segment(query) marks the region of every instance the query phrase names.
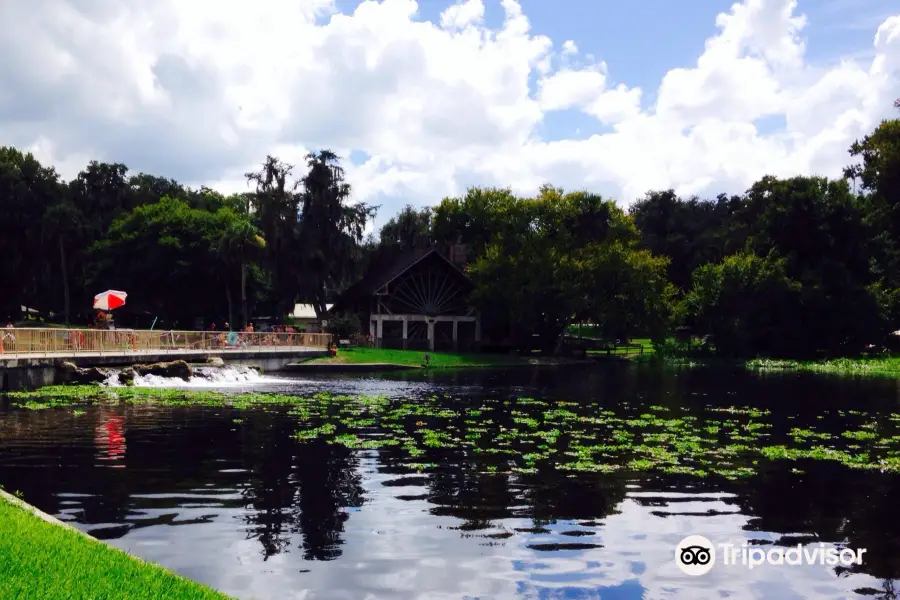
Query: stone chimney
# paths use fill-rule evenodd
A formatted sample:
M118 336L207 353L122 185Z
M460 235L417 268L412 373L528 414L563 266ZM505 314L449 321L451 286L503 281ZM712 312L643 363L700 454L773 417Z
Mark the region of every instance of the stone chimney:
M467 254L468 250L467 245L460 243L456 243L454 244L450 244L448 253L448 257L451 262L461 269L465 267L468 261L467 258Z

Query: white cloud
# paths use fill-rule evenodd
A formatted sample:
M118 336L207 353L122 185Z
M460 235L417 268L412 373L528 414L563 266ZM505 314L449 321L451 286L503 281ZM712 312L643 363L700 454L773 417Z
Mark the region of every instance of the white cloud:
M450 6L441 14L440 18L441 26L445 28L462 28L482 21L484 16L485 7L482 0L467 0Z
M384 203L388 212L407 202L431 204L470 185L509 185L526 194L548 181L566 188L596 188L629 202L650 188L673 187L684 193L739 192L763 174L815 173L839 176L849 144L894 111L891 104L900 86L900 15L885 20L874 37L869 65L849 61L823 66L807 62L802 34L806 21L792 0L744 0L716 18L718 28L694 66L671 69L661 81L652 106L640 104L645 90L628 85L628 74L585 55L586 64L573 65L578 49L572 39L559 44L532 32L527 17L515 0L500 0L505 17L498 29L486 27L482 0L449 3L437 23L422 22L414 0L365 1L350 14L337 14L331 0L267 0L260 3L161 0L150 4L133 0L35 0L30 3L0 2L0 21L17 25L0 33L0 53L13 59L0 63L0 143L30 148L71 177L92 157L191 182L245 190L242 174L272 152L299 163L307 149L324 147L367 152L369 162L346 169L358 199ZM545 114L576 109L605 123L612 130L583 139L543 141L539 133ZM759 132L757 119L783 116L784 130Z
M538 97L541 109L545 111L563 110L575 106L585 105L602 94L606 85L606 78L605 69L601 64L601 68L591 68L579 70L569 69L561 70L543 79L539 83Z

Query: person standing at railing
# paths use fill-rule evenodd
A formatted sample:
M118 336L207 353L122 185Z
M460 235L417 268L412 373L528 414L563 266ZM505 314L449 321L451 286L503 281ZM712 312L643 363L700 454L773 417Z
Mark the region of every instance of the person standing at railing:
M253 323L251 322L242 330L242 334L240 337L240 345L246 346L252 344L253 332L254 332Z
M7 331L0 335L0 354L5 353L5 343L15 343L15 337L11 332L14 327L10 318L7 324L6 329Z

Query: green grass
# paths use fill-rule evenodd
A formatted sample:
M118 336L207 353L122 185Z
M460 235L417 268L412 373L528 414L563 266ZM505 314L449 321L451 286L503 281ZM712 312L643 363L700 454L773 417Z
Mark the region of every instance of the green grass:
M645 347L644 356L631 357L635 362L652 361L673 367L742 367L755 372L772 372L799 371L848 376L864 376L894 378L900 378L900 355L890 356L840 358L805 361L786 359L760 358L745 360L711 356L695 356L676 354L654 355L652 349L649 355Z
M628 346L620 346L611 350L610 354L616 356L627 356L631 358L642 355L646 356L654 354L654 346L649 338L636 338L629 341ZM604 356L608 354L605 350L599 350L595 351L588 351L588 356ZM640 345L644 348L642 353L636 346Z
M870 358L861 357L857 358L843 358L815 361L805 361L762 359L755 359L746 362L746 367L751 370L762 371L785 370L795 370L846 375L866 375L894 377L900 377L900 356L887 356Z
M229 597L172 573L157 565L138 560L121 551L63 527L48 522L0 497L0 600L72 600L76 599L159 600L225 600Z
M429 367L436 368L468 367L483 366L499 366L521 364L528 364L529 360L523 357L498 354L430 352L409 350L368 348L359 347L355 348L338 349L336 357L314 359L305 362L316 364L320 363L341 364L387 363L400 365L419 366L424 365L424 357L427 353L430 358Z

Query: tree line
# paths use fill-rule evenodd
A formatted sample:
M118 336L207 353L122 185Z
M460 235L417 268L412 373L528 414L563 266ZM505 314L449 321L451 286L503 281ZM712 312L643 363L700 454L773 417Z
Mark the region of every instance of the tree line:
M375 207L348 203L350 191L337 157L329 151L308 154L305 173L295 176L293 167L269 155L258 171L247 173L248 192L227 196L205 187L193 190L173 180L142 173L130 175L127 166L93 161L70 182L63 182L55 170L13 147L0 147L0 246L1 314L17 315L22 305L45 314L54 311L62 322L84 322L90 318L92 295L109 288L126 290L130 295L124 313L148 325L151 316L187 327L198 316L247 322L255 310L278 316L289 313L297 297L314 304L320 314L324 312L326 290L343 287L357 272L366 222L375 214Z
M720 195L713 199L681 198L672 190L652 191L626 209L596 194L544 185L534 197L518 197L508 189L475 188L422 210L408 205L371 236L364 233L379 207L353 202L338 156L328 150L308 154L304 172L269 155L258 171L247 173L248 191L226 196L208 188L192 189L169 179L141 173L130 175L126 165L92 162L68 184L28 153L0 147L0 279L3 283L0 311L16 315L21 305L58 314L63 322L88 318L92 295L109 287L129 291L128 313L140 323L152 316L187 327L198 316L245 323L254 315L288 316L295 302L311 303L320 317L332 297L371 269L384 268L412 249L461 243L469 254L467 270L475 285L471 301L493 336L515 345L536 335L545 351L558 351L565 330L573 323L590 322L609 340L647 335L660 344L684 330L707 337L709 350L722 355L802 357L856 354L888 342L900 322L900 120L887 120L849 149L850 164L840 179L809 176L787 178L763 177L741 195Z

